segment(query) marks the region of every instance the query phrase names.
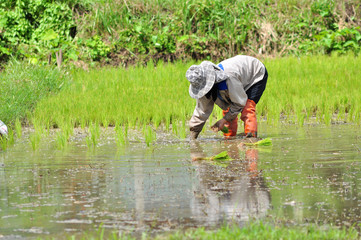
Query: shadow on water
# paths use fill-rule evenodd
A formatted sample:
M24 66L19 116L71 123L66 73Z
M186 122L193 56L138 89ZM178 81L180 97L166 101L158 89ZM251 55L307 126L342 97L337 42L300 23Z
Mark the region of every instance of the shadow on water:
M265 219L269 217L283 219L295 223L317 222L348 226L361 221L361 186L358 182L361 178L360 129L353 125L315 126L281 126L277 128L266 125L261 125L263 137L272 137L274 146L256 148L240 147L240 139L225 141L219 136L215 138L213 133L207 132L197 141L177 141L160 136L159 141L149 148L143 143L134 141L122 148L118 148L112 135L105 134L98 147L94 150L88 148L83 135L76 136L67 149L58 151L53 138L43 139L38 150L33 151L26 137L4 152L0 152L0 236L17 237L61 236L65 233L70 235L85 231L92 232L102 225L105 229L132 232L148 231L154 233L186 228L203 226L212 228L227 222L234 222L241 225L253 219ZM226 150L233 160L221 163L207 160L199 161L191 161L197 157L212 156Z

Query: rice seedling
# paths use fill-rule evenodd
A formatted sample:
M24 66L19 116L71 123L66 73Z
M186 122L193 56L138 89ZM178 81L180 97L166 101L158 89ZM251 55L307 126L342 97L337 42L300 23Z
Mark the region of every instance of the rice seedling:
M29 135L30 144L33 151L36 151L38 148L45 130L44 126L42 124L41 119L37 119L33 116L31 121L33 126L34 131Z
M118 146L122 146L126 144L128 141L127 137L128 133L128 129L127 126L123 127L121 127L118 123L115 128L116 137L116 141Z
M63 131L59 131L56 135L56 140L55 138L56 144L57 149L61 150L66 148L68 144L68 135Z
M7 136L1 136L0 134L0 147L2 150L6 150L9 146L13 145L15 141L13 129L12 131L12 128L8 128L8 132Z
M174 121L172 124L172 133L176 136L178 136L179 133L178 126Z
M224 151L220 153L210 157L196 157L191 160L193 161L197 161L204 160L209 161L210 164L222 167L226 167L230 164L228 163L233 160L230 156L229 156L227 151Z
M171 116L166 116L165 121L165 129L168 133L170 129Z
M41 133L37 132L34 132L29 135L30 143L32 150L35 151L38 149L41 139Z
M178 124L180 125L179 130L179 138L181 139L185 139L187 136L187 132L188 128L186 124L186 120L184 119Z
M242 142L241 145L250 146L271 146L272 144L272 140L269 138L264 138L266 139L259 140L255 142Z
M195 104L195 100L189 97L188 90L189 84L183 75L192 63L186 64L178 62L173 64L161 64L155 67L151 65L143 66L134 66L127 69L106 68L87 72L78 69L72 73L74 82L57 95L52 95L42 100L38 103L34 113L35 118L44 125L62 126L62 122L71 122L80 124L82 128L89 127L89 123L99 122L104 126L114 123L130 128L138 128L151 123L156 130L162 124L167 132L171 128L174 135L184 139L187 126L183 123L191 117ZM344 116L345 122L358 122L360 118L359 111L361 107L359 88L361 83L357 81L358 75L358 64L361 60L361 57L347 56L320 56L316 57L269 59L263 60L269 71L269 80L265 91L260 101L257 105L258 120L266 120L269 124L277 125L284 121L301 125L314 122L329 124L337 120L336 116ZM215 107L211 117L208 122L209 126L222 116L221 108Z
M151 126L148 125L143 127L145 128L143 129L145 142L148 147L150 147L154 140L155 142L156 138L156 132L154 131L153 130Z
M15 128L15 132L17 137L20 138L21 138L22 134L22 126L20 120L17 118L16 118L14 126Z
M109 125L108 119L104 117L103 116L102 125L103 127L107 129Z
M0 146L2 151L3 149L3 151L7 149L8 145L7 139L5 137L1 136L0 137Z
M88 129L88 136L86 137L86 141L88 148L94 147L95 148L97 146L99 137L100 135L100 129L99 124L95 123L91 123Z
M80 125L81 129L83 129L84 130L87 125L87 123L85 119L81 119L80 121Z

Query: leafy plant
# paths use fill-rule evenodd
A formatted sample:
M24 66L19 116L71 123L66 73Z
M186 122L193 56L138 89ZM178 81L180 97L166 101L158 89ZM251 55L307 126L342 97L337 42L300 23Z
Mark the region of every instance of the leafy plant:
M124 5L122 1L68 0L12 0L0 3L0 61L8 61L11 56L20 59L24 58L35 64L46 64L61 49L64 55L64 64L71 62L79 66L79 61L98 61L102 64L110 63L114 65L145 62L150 60L203 59L218 61L239 54L257 55L261 54L281 56L353 51L357 55L360 44L355 30L359 31L361 11L357 0L343 1L320 0L292 1L236 1L206 0L174 1L167 0L153 1L128 1Z
M328 54L335 52L343 54L347 52L353 52L357 55L360 51L361 39L360 26L355 28L349 28L339 29L335 31L329 30L321 31L319 35L315 35L314 40L307 41L299 46L301 50L308 51L316 51L319 49Z
M109 47L101 40L100 36L96 36L98 35L94 36L90 39L86 41L86 46L88 47L90 56L92 60L97 61L98 61L102 58L106 58L110 52L110 47Z

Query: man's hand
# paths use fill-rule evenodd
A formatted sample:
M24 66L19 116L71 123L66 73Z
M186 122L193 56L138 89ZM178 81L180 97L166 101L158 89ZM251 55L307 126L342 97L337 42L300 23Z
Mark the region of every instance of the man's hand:
M227 124L227 121L223 118L221 119L214 124L211 128L214 132L217 132L221 130L222 128L223 130L224 125Z
M199 132L191 131L190 132L190 139L193 140L197 139L199 134Z

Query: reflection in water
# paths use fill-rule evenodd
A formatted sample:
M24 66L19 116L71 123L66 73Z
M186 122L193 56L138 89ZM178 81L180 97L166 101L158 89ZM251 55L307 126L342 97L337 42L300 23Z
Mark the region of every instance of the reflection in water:
M134 185L135 197L135 201L136 219L138 223L138 228L142 228L142 227L144 223L144 213L145 209L144 196L144 183L143 185L144 180L143 167L142 162L138 161L134 161Z
M199 222L220 223L231 220L235 222L243 223L247 221L251 218L257 218L265 216L267 211L270 207L270 194L264 183L264 179L257 169L258 153L258 149L246 149L240 152L238 146L239 142L230 142L228 153L233 160L228 163L224 168L207 161L192 161L196 167L197 175L199 179L199 183L194 186L194 197L191 202L191 207L194 218ZM191 155L192 159L206 157L201 146L196 140L191 143ZM244 157L239 156L244 153Z
M239 140L225 141L211 137L202 139L197 142L162 140L158 141L151 150L138 141L128 144L119 155L115 142L107 138L93 151L88 149L84 138L69 143L68 151L58 151L51 136L40 144L39 150L34 153L28 141L17 141L15 145L0 154L0 235L10 238L20 236L55 238L63 237L64 233L91 232L97 230L100 224L107 229L122 231L167 231L171 229L203 226L210 227L221 224L225 221L235 221L241 225L250 218L261 218L266 215L297 223L312 222L328 223L337 225L354 224L361 222L361 156L361 131L351 125L333 125L329 127L321 126L269 128L264 131L272 138L273 144L272 148L264 147L242 149L238 148ZM193 157L211 156L226 151L235 160L218 165L211 161L191 161Z

